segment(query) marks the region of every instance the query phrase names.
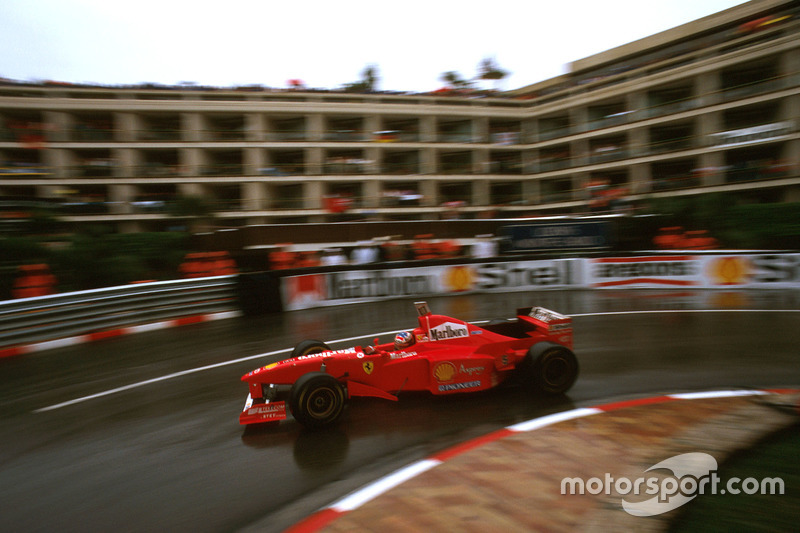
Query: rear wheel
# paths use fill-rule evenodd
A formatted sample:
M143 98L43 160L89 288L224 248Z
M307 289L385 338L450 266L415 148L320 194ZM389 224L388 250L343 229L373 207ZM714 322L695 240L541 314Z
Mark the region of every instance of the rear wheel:
M294 348L291 355L292 358L321 352L330 350L330 347L325 343L318 340L310 339L299 342Z
M552 343L540 343L531 347L520 369L524 384L535 391L550 394L563 394L571 388L578 376L578 362L573 352L564 346Z
M346 400L344 387L331 375L318 372L304 374L292 387L290 395L289 407L294 417L303 425L310 428L319 428L328 426L336 422L343 412Z

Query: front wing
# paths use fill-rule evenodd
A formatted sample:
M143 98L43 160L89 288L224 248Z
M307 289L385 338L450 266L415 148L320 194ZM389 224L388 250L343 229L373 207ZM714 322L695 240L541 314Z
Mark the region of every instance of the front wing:
M285 401L270 402L258 404L254 404L251 396L249 393L244 408L239 418L240 424L244 425L277 421L283 420L287 418L287 410Z

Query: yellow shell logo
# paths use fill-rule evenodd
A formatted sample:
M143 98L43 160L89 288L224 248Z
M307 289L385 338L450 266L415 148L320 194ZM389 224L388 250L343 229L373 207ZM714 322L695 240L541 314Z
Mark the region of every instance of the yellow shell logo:
M714 283L718 285L731 285L744 284L752 271L748 259L741 257L723 257L715 259L711 262L708 268L708 272Z
M445 274L444 277L445 284L454 292L458 292L470 290L473 288L475 277L474 273L471 267L467 266L455 266L448 269Z
M444 362L446 363L441 363L435 367L434 372L434 376L438 382L444 382L451 381L456 374L457 370L454 364L449 362Z

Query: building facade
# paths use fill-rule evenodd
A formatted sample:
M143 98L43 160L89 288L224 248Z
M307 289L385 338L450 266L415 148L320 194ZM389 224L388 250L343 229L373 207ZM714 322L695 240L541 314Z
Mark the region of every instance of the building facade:
M23 199L51 200L64 220L74 224L104 222L124 231L162 230L177 224L169 209L185 197L202 197L221 226L351 220L394 220L500 216L512 217L628 210L651 198L722 192L739 201L766 202L800 201L800 12L796 1L757 0L571 64L569 74L502 94L354 94L332 91L270 90L257 87L225 89L194 87L111 87L7 82L0 84L0 194L8 207Z

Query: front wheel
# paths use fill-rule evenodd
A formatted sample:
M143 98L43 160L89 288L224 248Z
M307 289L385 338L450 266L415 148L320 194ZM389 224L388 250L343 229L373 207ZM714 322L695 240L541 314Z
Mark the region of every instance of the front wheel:
M578 373L578 362L573 352L564 346L552 343L540 343L531 347L521 368L523 382L535 391L553 395L562 394L569 390L577 379Z
M325 351L329 351L330 347L325 343L319 340L307 339L309 340L304 340L297 344L294 348L291 355L292 358L302 356L318 353Z
M345 391L342 385L331 375L319 372L304 374L293 386L290 393L289 406L292 413L296 420L308 428L320 428L328 426L336 422L343 412L346 401Z

